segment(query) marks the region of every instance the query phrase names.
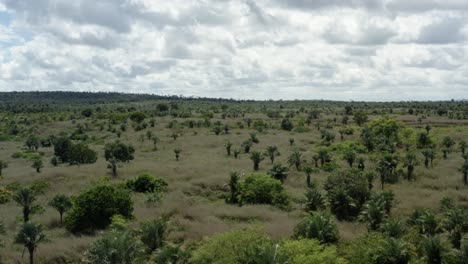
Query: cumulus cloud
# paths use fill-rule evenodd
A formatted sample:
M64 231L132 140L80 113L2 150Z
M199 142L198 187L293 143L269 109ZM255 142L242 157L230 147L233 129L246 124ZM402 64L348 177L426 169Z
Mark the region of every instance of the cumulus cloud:
M463 0L312 0L174 0L168 1L156 0L0 0L0 91L31 90L114 91L258 99L287 99L394 100L445 99L466 97L467 47L466 39L468 31L468 3Z

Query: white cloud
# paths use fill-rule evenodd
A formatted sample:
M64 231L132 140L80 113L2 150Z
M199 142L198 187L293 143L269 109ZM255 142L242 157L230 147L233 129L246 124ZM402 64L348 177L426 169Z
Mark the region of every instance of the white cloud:
M466 37L468 32L467 2L463 0L350 0L307 1L303 0L174 0L168 1L156 0L81 0L73 1L51 0L0 0L0 86L0 91L13 90L59 90L136 92L258 99L276 99L315 98L349 100L384 100L445 99L466 97L468 78ZM1 25L2 17L7 13L11 22Z

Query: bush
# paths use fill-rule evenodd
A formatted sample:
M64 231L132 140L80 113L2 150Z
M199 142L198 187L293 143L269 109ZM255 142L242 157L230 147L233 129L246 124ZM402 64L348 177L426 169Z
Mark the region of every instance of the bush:
M139 263L143 263L144 253L142 245L133 236L130 232L127 232L115 230L105 235L100 239L96 240L85 254L86 258L86 263L94 264L109 263L119 263L124 264Z
M272 178L266 175L258 174L254 174L247 177L240 187L240 202L248 204L269 204L274 205L280 207L284 207L288 205L289 201L288 196L281 183L281 181Z
M190 263L197 264L204 264L208 263L215 264L240 264L250 256L250 253L253 249L261 247L269 247L272 243L263 233L256 229L240 229L216 235L210 238L194 251Z
M289 259L287 263L292 264L343 264L347 263L343 258L339 257L336 248L332 246L321 245L319 241L314 239L303 239L299 240L288 240L281 244L279 249L280 255L286 255Z
M323 244L328 243L332 243L337 242L339 238L337 225L336 224L332 217L326 214L316 213L312 213L306 217L295 227L294 234L294 238L316 239Z
M10 201L12 196L12 192L7 189L3 187L0 187L0 204L4 204Z
M111 222L112 216L119 214L126 218L131 218L133 210L133 205L129 193L124 190L115 188L110 186L97 186L81 194L74 199L74 203L72 208L65 218L66 229L73 233L91 233L97 229L105 229Z
M134 179L132 180L128 180L126 183L127 188L131 189L132 191L144 193L149 192L161 192L166 191L168 184L162 179L156 178L148 174L141 174Z

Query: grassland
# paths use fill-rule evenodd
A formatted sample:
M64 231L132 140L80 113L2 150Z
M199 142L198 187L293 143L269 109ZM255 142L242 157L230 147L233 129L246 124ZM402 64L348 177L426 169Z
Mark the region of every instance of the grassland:
M287 165L287 157L295 150L302 151L305 162L312 164L312 157L321 146L320 131L313 125L319 122L323 124L329 122L331 129L337 131L341 126L343 108L333 106L322 111L320 117L300 132L281 130L279 126L281 118L270 118L260 111L247 109L243 116L222 118L222 113L215 113L211 121L229 125L230 129L228 134L215 135L210 127L200 127L190 128L178 125L173 128L168 128L170 122L181 124L188 119L168 116L154 117L156 125L138 132L130 127L121 133L120 140L136 147L135 159L119 168L117 177L111 177L103 152L104 144L115 141L118 137L112 132L107 130L107 120L93 117L87 118L76 115L72 121L62 113L23 113L13 114L6 112L0 114L1 119L34 120L30 127L34 127L35 134L41 138L62 133L71 133L81 124L90 138L87 142L99 155L95 164L75 166L64 164L54 167L49 161L53 155L53 148L40 148L39 152L43 158L45 166L40 173L36 173L27 154L19 155L14 153L27 153L23 135L11 136L0 142L0 159L8 162L8 168L4 169L0 185L5 186L14 183L29 185L39 181L48 183L44 193L38 197L38 203L45 207L45 213L34 215L34 220L44 225L48 241L40 246L36 256L39 263L55 263L78 262L86 249L100 234L92 236L74 236L58 226L58 213L46 204L56 194L75 195L93 186L106 181L117 183L146 172L166 180L169 184L168 190L159 203L147 203L145 194L134 194L134 219L131 225L136 226L141 222L168 213L175 228L170 240L189 245L206 237L238 227L254 224L262 225L271 237L279 239L291 236L294 227L305 214L301 204L306 190L305 173L292 167L284 184L293 201L290 210L283 210L267 205L247 205L242 207L225 203L224 197L229 190L227 184L230 172L236 171L249 176L253 171L253 165L247 154L241 153L238 159L227 155L224 146L227 140L234 144L233 148L240 148L241 143L249 138L249 133L256 132L260 142L253 145L252 150L264 151L268 145L277 145L281 154L277 161ZM468 207L468 186L463 186L461 173L457 170L464 161L456 148L445 161L439 151L433 167L427 169L422 165L416 167L414 182L401 181L395 184L386 185L386 189L394 191L398 203L394 211L396 215L408 216L414 208L428 208L437 209L442 198L448 196L453 197L461 204ZM406 126L418 131L423 131L426 124L432 125L431 134L435 142L441 142L443 137L449 135L457 142L468 139L468 120L450 119L446 116L431 115L421 121L420 116L407 114L407 108L394 108L392 114ZM13 202L0 205L0 218L6 226L5 247L0 248L0 254L4 263L21 263L23 247L12 242L20 222L21 208ZM354 238L366 231L365 225L357 222L339 222L341 240L346 241ZM332 146L348 141L360 141L360 128L350 119L348 126L354 129L354 135L344 135L344 142L337 136ZM244 124L247 118L264 121L269 124L269 128L260 132ZM158 101L127 103L142 109L151 109ZM311 176L320 184L324 182L329 173L321 170ZM161 138L155 151L152 141L146 138L147 130ZM292 109L298 112L292 119L296 124L306 113L300 112L299 107L281 110L283 114ZM333 160L341 167L348 167L340 153L334 151ZM371 170L376 166L374 154L367 154L366 168ZM260 163L259 173L266 173L271 166L270 161L266 159ZM193 117L187 118L195 121L202 120L203 113L193 112ZM174 151L177 147L181 149L180 161L176 161ZM180 134L176 141L170 136L174 133ZM52 118L60 115L65 116L62 121ZM105 129L100 131L99 124L105 124ZM294 144L290 145L289 138L294 138ZM44 116L49 116L45 121L39 121ZM381 115L370 115L371 120ZM417 151L418 158L422 160L423 156Z

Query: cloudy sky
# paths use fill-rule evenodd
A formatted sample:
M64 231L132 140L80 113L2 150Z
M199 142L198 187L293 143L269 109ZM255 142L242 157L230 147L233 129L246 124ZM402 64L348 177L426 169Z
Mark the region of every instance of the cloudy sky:
M169 0L0 0L0 91L57 90L82 91L107 91L253 99L324 99L347 100L431 100L468 98L468 0Z

